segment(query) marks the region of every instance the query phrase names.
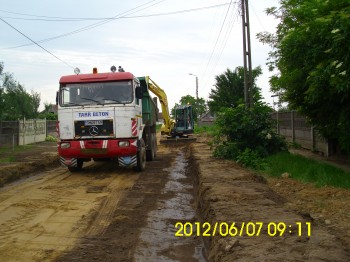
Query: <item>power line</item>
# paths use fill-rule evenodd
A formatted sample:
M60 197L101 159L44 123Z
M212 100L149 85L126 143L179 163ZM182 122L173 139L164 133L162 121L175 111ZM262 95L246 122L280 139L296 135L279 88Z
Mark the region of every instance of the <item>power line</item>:
M32 43L36 45L52 56L66 65L74 69L75 68L60 58L55 55L51 52L46 49L42 46L36 42L19 30L4 20L5 19L0 18L0 20L7 24L9 26L16 31L32 42Z
M225 14L224 19L222 23L214 45L204 71L203 75L206 76L208 71L208 69L211 73L215 68L217 64L220 59L227 42L228 38L235 22L233 18L232 21L227 24L226 21L228 17L229 12L231 8L232 4L232 0L231 1L227 10ZM218 47L218 45L225 26L227 27L226 32L222 41ZM212 67L213 68L209 70L209 66L213 61L215 57L216 61ZM218 50L216 49L219 49L219 53L214 56L215 52ZM206 85L209 80L210 79L207 79L204 85ZM235 7L233 7L233 9L232 14L233 12Z
M112 17L104 20L75 30L67 33L44 39L37 41L37 43L42 43L54 40L60 38L79 33L84 31L89 30L102 25L108 23L117 19L123 15L130 13L131 14L138 12L153 6L162 2L166 1L167 0L162 0L150 5L148 5L157 0L152 0L148 2L126 11ZM14 49L26 46L32 45L32 43L26 43L28 44L24 44L12 47L4 48L2 49ZM142 7L145 6L147 7ZM130 12L133 11L135 12Z
M68 18L60 17L40 16L27 14L16 13L0 10L0 11L5 12L22 15L36 17L44 17L42 18L33 18L9 17L3 16L3 18L19 20L39 21L54 22L67 22L78 21L101 20L116 20L120 19L143 18L150 17L163 16L172 15L191 12L199 11L225 6L231 4L229 3L223 3L225 4L220 4L202 7L182 10L160 13L149 14L136 16L131 16L109 17L105 18L89 17L72 17ZM139 9L138 12L140 11Z

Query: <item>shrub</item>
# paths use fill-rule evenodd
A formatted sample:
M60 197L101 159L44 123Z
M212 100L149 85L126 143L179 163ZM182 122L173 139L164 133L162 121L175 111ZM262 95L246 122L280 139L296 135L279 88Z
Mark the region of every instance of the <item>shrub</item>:
M274 124L270 116L271 110L268 106L262 103L256 103L252 108L247 109L242 104L234 108L224 108L218 115L217 121L218 129L219 130L215 138L215 148L214 155L218 157L233 159L245 166L256 168L263 164L262 159L267 156L278 152L282 150L286 150L287 146L283 138L278 135L274 130Z
M57 138L53 136L49 135L47 135L47 138L46 136L45 141L52 142L56 142L57 140Z

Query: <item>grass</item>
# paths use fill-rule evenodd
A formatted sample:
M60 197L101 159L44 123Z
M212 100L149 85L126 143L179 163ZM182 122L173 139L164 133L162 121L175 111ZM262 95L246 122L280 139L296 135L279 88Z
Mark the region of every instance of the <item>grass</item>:
M20 146L15 146L13 151L13 148L9 146L10 147L0 147L0 153L4 153L4 154L6 153L11 154L15 152L19 152L33 148L33 145L24 145Z
M6 157L0 157L0 163L10 163L15 161L15 158L12 156L8 156Z
M156 124L156 132L160 132L162 124Z
M7 163L14 162L15 160L15 154L19 152L20 152L33 148L33 145L24 145L22 146L15 146L14 148L10 147L1 147L0 150L0 163Z
M265 169L261 171L267 174L276 177L280 177L283 173L287 172L295 179L303 182L312 183L319 187L326 186L332 186L342 188L350 188L350 173L346 172L341 169L328 164L319 162L299 155L295 155L287 152L283 152L267 157L266 160L267 164Z
M218 132L218 128L214 123L213 125L203 126L201 126L195 125L194 133L198 134L207 133L209 135L214 135Z

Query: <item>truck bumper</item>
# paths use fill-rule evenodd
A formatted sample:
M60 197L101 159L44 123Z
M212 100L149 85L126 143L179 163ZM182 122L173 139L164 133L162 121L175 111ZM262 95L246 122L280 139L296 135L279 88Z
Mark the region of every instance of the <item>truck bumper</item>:
M122 140L81 140L79 141L75 140L65 141L61 141L58 145L58 150L59 156L66 159L75 158L87 159L94 158L109 158L122 157L133 156L137 154L137 139L124 139Z

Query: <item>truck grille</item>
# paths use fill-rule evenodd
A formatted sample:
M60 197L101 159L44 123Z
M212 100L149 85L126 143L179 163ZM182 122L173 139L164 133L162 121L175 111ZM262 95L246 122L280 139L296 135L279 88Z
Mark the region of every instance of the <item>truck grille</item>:
M86 121L76 121L74 122L75 130L75 136L78 137L82 137L86 136L91 137L101 137L99 136L108 137L114 136L113 127L113 120L90 120Z

